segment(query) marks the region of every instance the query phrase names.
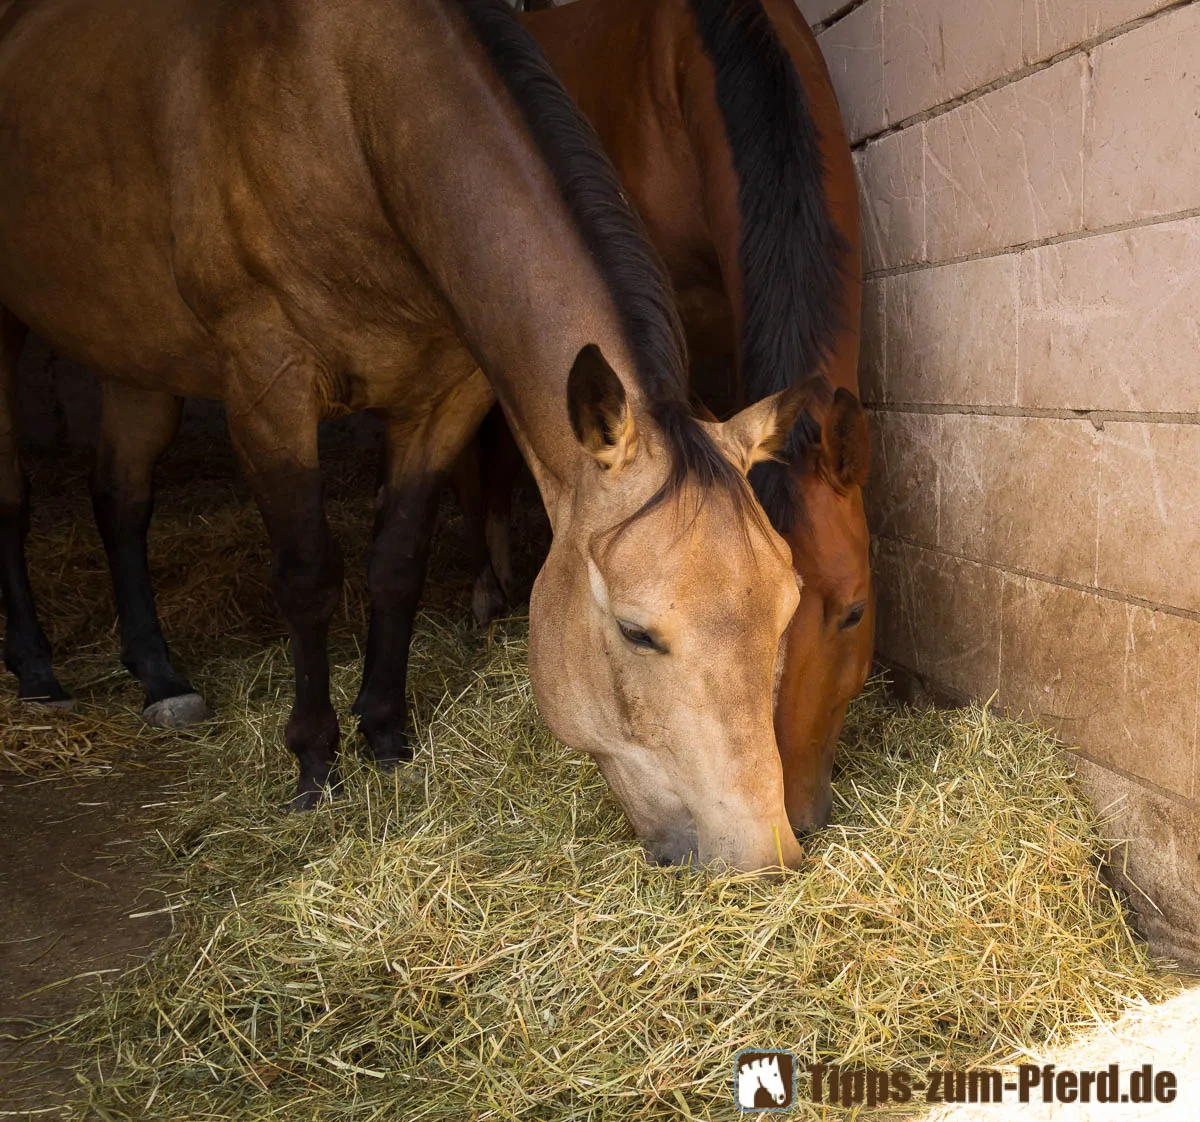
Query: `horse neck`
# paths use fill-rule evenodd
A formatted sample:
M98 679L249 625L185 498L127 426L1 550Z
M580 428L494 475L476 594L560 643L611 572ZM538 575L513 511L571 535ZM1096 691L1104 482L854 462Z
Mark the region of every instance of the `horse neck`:
M595 264L546 164L503 84L453 5L417 2L430 33L417 50L412 43L412 21L398 21L394 38L376 22L360 44L367 70L356 110L366 158L392 228L413 252L444 302L453 329L481 364L511 421L545 491L571 485L582 459L566 413L566 378L580 349L590 342L598 345L636 402L639 396L631 354L607 282ZM420 125L393 108L413 105L423 106Z

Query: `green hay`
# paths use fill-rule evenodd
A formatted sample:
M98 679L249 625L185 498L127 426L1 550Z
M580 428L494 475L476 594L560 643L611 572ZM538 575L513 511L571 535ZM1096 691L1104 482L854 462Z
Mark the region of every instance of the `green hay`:
M177 930L160 954L57 1033L62 1043L90 1054L73 1117L205 1119L732 1118L732 1059L740 1048L790 1047L800 1059L890 1067L991 1062L1118 1015L1135 997L1158 998L1173 988L1131 936L1120 905L1098 874L1104 849L1095 815L1075 788L1069 762L1046 734L975 707L959 711L896 711L875 684L851 709L835 785L834 825L808 844L804 867L780 880L659 869L648 865L594 765L557 744L540 723L525 672L525 625L499 626L490 644L465 626L465 586L451 606L422 615L412 658L416 763L389 777L358 764L348 735L346 791L338 801L306 817L281 814L295 766L280 745L291 681L285 650L258 624L258 647L208 640L214 621L189 624L194 674L220 716L188 737L192 767L186 795L162 835ZM335 704L347 714L361 667L345 620L335 647ZM256 549L257 526L230 516L226 557ZM368 518L365 503L343 515L361 537ZM817 1117L802 1088L796 1118Z

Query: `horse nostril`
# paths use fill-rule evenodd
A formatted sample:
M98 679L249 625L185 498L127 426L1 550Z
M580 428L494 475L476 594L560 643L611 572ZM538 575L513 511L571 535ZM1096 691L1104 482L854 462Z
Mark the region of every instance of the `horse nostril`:
M805 838L818 832L827 826L831 820L832 806L832 792L827 786L824 793L802 805L804 809L798 814L799 822L792 818L791 825L798 841L803 842ZM799 800L792 802L794 807Z
M831 799L825 805L814 810L802 820L799 826L792 822L792 829L796 840L802 844L825 828L829 823L831 816Z

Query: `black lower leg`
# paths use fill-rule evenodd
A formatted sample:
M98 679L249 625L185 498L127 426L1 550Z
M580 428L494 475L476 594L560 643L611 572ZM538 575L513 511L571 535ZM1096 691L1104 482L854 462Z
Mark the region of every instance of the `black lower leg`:
M5 617L3 653L5 666L18 677L19 697L64 705L69 699L53 672L50 646L38 620L25 559L25 543L29 529L29 487L21 471L17 446L17 399L15 373L27 328L0 304L0 591Z
M471 569L476 575L472 593L472 615L477 626L483 627L502 614L507 605L505 593L494 569L489 549L486 518L488 513L484 503L484 472L479 441L474 439L464 450L456 462L451 475L452 484L463 518L463 524Z
M183 726L207 716L203 700L173 667L159 621L147 558L147 533L153 508L153 474L156 463L177 430L183 401L173 395L147 391L106 379L101 384L101 428L92 483L93 511L106 552L121 630L123 664L141 683L144 690L144 716L149 723L160 726Z
M24 548L29 526L28 487L22 479L19 502L15 504L0 504L0 584L5 612L4 661L6 666L18 679L18 695L23 699L59 704L67 703L69 697L53 673L50 644L38 621L34 599L28 576Z
M192 686L173 667L157 614L147 557L147 534L152 512L152 500L124 497L118 488L97 483L93 489L93 505L97 526L106 551L120 625L122 645L121 658L124 665L144 686L144 706L148 709L168 699L195 695Z
M378 764L388 766L413 758L405 737L407 661L416 611L425 577L431 534L440 480L429 476L418 483L388 490L376 521L369 571L371 614L362 686L352 710Z
M327 789L336 789L339 779L336 766L339 737L338 721L330 700L327 644L329 624L341 593L343 567L340 552L330 532L319 501L314 504L298 503L291 513L280 520L280 504L275 504L268 521L276 546L272 580L275 597L288 627L295 671L295 698L284 736L288 747L297 758L300 771L293 808L300 810L313 808ZM319 492L319 479L308 484Z
M490 412L479 431L482 466L481 478L485 516L485 536L490 564L508 606L518 601L513 575L510 532L513 490L524 466L520 451L502 412L497 408Z

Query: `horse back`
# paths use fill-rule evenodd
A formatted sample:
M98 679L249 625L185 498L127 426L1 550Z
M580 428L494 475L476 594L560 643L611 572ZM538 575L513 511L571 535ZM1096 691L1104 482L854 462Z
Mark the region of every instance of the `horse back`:
M420 266L396 235L380 202L362 148L345 64L374 19L422 5L371 5L355 0L323 4L302 0L15 0L0 46L0 238L0 302L71 357L100 371L152 388L196 396L223 397L215 332L222 320L245 308L250 319L271 310L309 325L331 352L355 336L359 353L334 355L332 366L370 366L374 360L396 361L395 341L371 329L406 317L446 320L443 307L420 278ZM345 8L363 11L362 27Z
M594 126L604 147L634 199L653 243L670 267L676 288L684 292L695 279L710 280L716 267L707 226L702 186L694 171L694 159L680 95L679 72L696 38L688 26L687 0L628 0L617 5L607 0L580 0L562 7L521 16L572 97Z

